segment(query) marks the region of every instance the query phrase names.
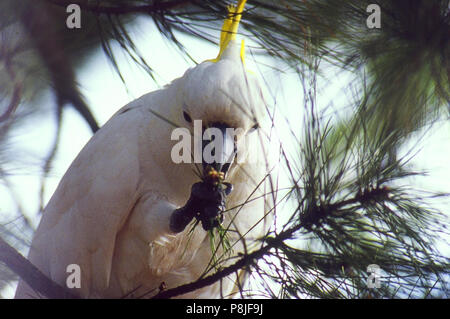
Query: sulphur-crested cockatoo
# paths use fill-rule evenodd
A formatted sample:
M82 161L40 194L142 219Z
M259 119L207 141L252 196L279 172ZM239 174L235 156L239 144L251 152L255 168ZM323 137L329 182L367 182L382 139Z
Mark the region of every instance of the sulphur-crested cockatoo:
M69 276L79 269L79 283L71 286L73 293L85 298L149 297L156 294L162 287L171 288L197 280L209 268L211 273L216 270L211 262L235 256L240 252L248 252L270 225L266 178L269 168L264 151L266 136L261 132L265 107L261 89L254 76L245 71L243 42L240 46L234 40L245 1L240 1L236 7L232 7L222 29L219 56L215 59L206 61L191 69L163 89L142 96L119 110L91 139L72 163L46 207L30 248L29 260L56 283L66 287ZM236 287L237 275L184 295L182 297L212 298L230 295ZM19 282L16 298L41 297L25 283ZM188 148L195 149L185 159L185 149L181 149L183 132L188 132ZM217 240L221 236L215 236L216 244L211 244L212 233L218 234L219 223L226 234L226 240ZM216 133L209 144L202 134L209 128L216 128ZM205 149L209 146L213 160L205 161ZM198 153L194 146L200 146L200 163L195 163ZM224 247L230 246L231 250L226 255ZM216 195L219 199L207 201ZM221 215L224 204L227 210Z

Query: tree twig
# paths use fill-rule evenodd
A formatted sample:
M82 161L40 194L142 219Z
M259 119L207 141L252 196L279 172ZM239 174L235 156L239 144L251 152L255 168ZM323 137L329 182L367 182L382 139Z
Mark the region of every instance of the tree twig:
M35 266L25 258L1 238L0 239L0 262L2 262L10 269L14 272L34 290L39 293L48 298L55 299L77 299L79 298L63 287L54 282L45 275Z
M142 13L147 14L173 9L179 6L184 5L191 2L190 0L177 0L153 3L148 5L139 5L129 6L122 4L114 6L96 5L90 4L86 1L74 0L63 1L57 0L47 0L51 3L60 6L66 6L70 4L78 4L82 9L98 14L121 15Z
M246 255L234 264L219 271L211 275L196 281L170 289L163 290L151 298L160 299L170 298L194 291L210 285L226 277L251 264L256 260L267 254L271 249L276 247L288 239L291 238L294 233L302 228L303 224L301 223L282 232L274 238L266 238L267 245L251 253Z
M24 27L33 41L35 47L48 71L53 84L55 94L59 105L66 103L70 103L83 118L87 122L93 133L99 130L99 126L91 110L84 100L78 89L72 62L62 44L62 35L56 27L51 15L48 10L48 4L39 2L22 12L21 19Z
M267 245L251 253L244 256L234 264L223 269L211 275L193 282L166 290L160 292L151 298L159 299L170 298L194 291L213 284L218 281L230 275L251 264L265 255L269 253L272 248L276 248L282 245L284 241L292 237L294 233L305 227L308 228L310 221L307 217L298 224L280 233L274 238L270 237L266 239ZM332 212L346 206L367 200L380 193L385 196L388 191L386 188L375 188L357 195L347 200L333 204L325 208L323 207L319 207L314 211L315 215L320 213L322 218L328 216L332 216Z

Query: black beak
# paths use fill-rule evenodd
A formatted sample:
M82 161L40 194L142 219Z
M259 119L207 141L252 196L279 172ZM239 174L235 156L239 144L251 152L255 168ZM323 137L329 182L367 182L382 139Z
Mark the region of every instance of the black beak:
M202 155L203 153L202 162L204 170L208 165L212 167L218 172L222 172L226 174L236 155L236 146L233 132L234 130L221 123L214 123L209 127L204 129L203 136Z

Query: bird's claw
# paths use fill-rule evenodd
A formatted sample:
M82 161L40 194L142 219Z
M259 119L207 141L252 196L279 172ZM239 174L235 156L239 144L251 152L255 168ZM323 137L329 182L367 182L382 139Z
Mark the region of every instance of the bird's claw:
M209 230L220 225L223 220L223 212L225 209L225 197L231 193L232 189L232 185L229 183L222 183L215 185L203 181L194 184L191 189L191 195L185 206L175 210L172 215L170 221L170 228L173 232L178 233L184 230L185 228L191 221L194 218L201 222L204 230Z

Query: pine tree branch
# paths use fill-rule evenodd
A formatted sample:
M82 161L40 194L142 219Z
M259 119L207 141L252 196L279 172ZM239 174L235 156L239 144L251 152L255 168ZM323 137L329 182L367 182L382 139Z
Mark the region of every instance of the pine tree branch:
M211 275L193 282L166 290L161 291L151 298L156 299L161 299L170 298L185 294L205 287L211 285L220 280L232 274L253 263L257 260L268 254L271 249L275 248L279 248L284 245L284 241L292 238L295 233L304 227L309 230L311 222L310 218L302 218L302 222L278 234L275 238L269 237L266 238L267 245L251 253L246 255L234 264L223 269ZM387 196L389 189L385 188L373 188L357 194L352 198L326 206L319 206L310 214L319 216L316 222L323 221L323 218L333 216L333 212L339 209L349 205L366 202L381 197Z
M283 244L284 241L292 237L292 235L303 227L303 222L282 232L274 238L266 238L267 245L251 253L246 255L234 264L223 269L211 275L193 282L173 288L159 292L159 293L151 298L156 299L160 299L171 298L194 291L213 284L218 281L230 275L251 264L255 261L268 254L271 249L278 247Z
M31 263L0 237L0 262L2 262L23 280L34 290L47 298L56 299L78 299L78 297L74 295L65 288L59 285L50 279L45 275L35 266Z
M48 11L48 5L45 3L40 5L31 6L28 10L24 11L21 18L24 26L34 43L34 45L49 72L54 88L58 105L66 103L70 103L83 118L87 122L93 133L99 130L99 125L96 120L89 107L85 102L78 89L72 62L62 44L62 36L56 27L51 15Z
M177 0L161 2L156 2L152 4L146 5L137 5L131 6L120 3L115 6L95 5L91 4L87 1L73 0L64 1L54 0L47 0L51 3L60 6L67 6L70 4L78 4L82 9L93 13L100 14L117 15L136 14L140 13L149 14L173 9L178 7L193 2L189 0Z

